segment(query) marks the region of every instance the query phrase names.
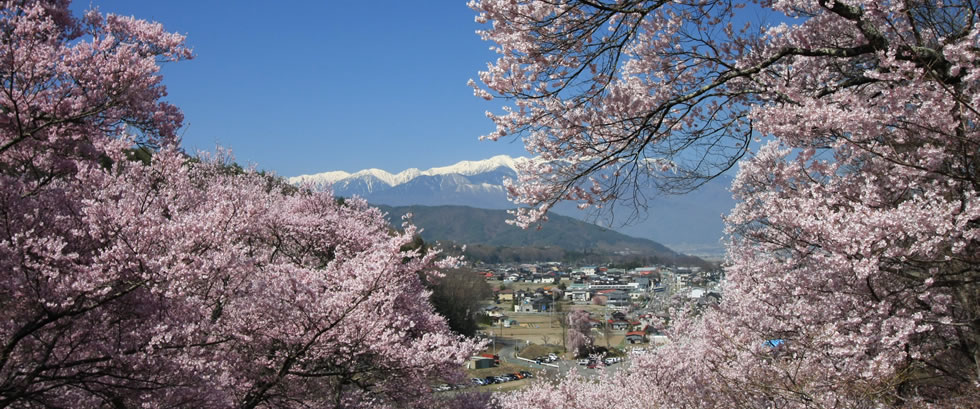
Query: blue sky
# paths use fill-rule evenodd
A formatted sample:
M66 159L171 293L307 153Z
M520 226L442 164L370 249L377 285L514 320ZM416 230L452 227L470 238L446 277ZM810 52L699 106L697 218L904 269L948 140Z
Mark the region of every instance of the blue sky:
M231 148L238 161L287 176L333 170L353 171L373 167L395 172L411 167L424 168L448 165L461 160L477 160L500 154L525 155L520 141L480 142L478 137L491 131L494 125L484 115L485 110L498 110L504 101L485 101L473 96L466 82L496 57L473 31L479 28L464 0L362 2L358 1L191 1L77 0L73 7L78 11L95 5L101 12L133 16L162 23L167 30L183 33L197 58L164 66L163 75L170 95L166 99L181 108L186 116L182 142L186 150L212 150L218 145Z

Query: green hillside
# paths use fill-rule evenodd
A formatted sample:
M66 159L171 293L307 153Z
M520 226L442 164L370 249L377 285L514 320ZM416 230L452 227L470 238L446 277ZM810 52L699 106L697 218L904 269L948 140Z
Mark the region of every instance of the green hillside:
M560 254L604 254L652 258L666 262L673 261L679 262L688 261L700 262L701 260L680 254L652 240L630 237L606 228L560 215L550 215L548 222L542 224L541 229L521 229L505 222L510 217L505 210L481 209L463 206L378 206L389 214L390 220L397 221L406 213L413 213L412 222L423 229L421 236L426 242L447 241L469 245L477 245L484 250L488 247L505 248L533 248L542 249L557 248L563 250Z

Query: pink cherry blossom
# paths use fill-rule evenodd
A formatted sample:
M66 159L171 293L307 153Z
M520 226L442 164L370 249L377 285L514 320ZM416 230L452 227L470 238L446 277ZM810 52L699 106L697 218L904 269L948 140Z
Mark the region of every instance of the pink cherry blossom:
M592 407L598 402L614 407L973 407L980 399L980 274L980 159L978 50L980 45L977 5L971 1L809 0L757 1L530 1L482 0L469 3L487 25L479 34L496 44L499 59L480 75L479 89L508 104L502 114L489 115L498 128L488 139L517 134L540 159L507 186L513 201L526 206L515 213L518 225L537 223L558 200L574 200L585 206L641 206L648 187L669 191L691 188L739 163L732 189L739 205L726 217L729 241L723 302L699 314L673 317L669 345L634 360L630 369L603 375L600 381L571 377L555 388L542 384L499 401L505 407Z
M192 158L177 149L181 111L165 102L158 63L191 58L182 36L166 32L159 24L89 11L81 20L72 17L66 1L6 1L0 12L0 75L4 86L0 96L0 325L0 407L408 407L449 405L433 396L427 385L437 379L455 380L463 362L481 346L451 333L444 319L433 311L422 279L438 276L438 251L402 250L418 231L410 224L395 232L380 211L356 198L339 203L329 194L298 190L273 177L234 166L226 155ZM130 157L138 146L153 154L144 162Z

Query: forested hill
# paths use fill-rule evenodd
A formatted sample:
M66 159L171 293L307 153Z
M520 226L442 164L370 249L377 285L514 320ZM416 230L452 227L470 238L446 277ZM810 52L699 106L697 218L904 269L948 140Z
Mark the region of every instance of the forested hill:
M678 253L657 242L625 235L615 231L569 217L552 214L540 230L532 229L524 230L504 222L510 217L505 210L482 209L464 206L448 206L377 206L389 214L389 220L397 225L402 215L412 213L412 222L423 229L421 236L426 242L447 241L468 245L474 251L489 251L486 247L511 248L562 249L561 253L552 253L568 258L570 254L584 255L589 254L616 255L627 257L654 259L666 262L704 262L699 259Z

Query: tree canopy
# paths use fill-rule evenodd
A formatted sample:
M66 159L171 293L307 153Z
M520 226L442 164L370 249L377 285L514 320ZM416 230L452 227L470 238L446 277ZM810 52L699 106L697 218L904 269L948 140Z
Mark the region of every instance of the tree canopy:
M435 377L454 377L478 345L450 332L444 318L434 312L420 277L438 275L436 253L401 249L417 232L412 225L393 233L380 211L359 200L335 201L331 195L280 188L264 173L233 167L225 155L190 159L178 149L181 111L166 102L158 65L192 58L182 36L166 32L160 24L92 11L77 19L68 9L68 1L5 1L0 9L0 237L0 407L349 407L426 406L436 404L427 384Z
M555 389L536 388L505 402L505 407L549 406L590 407L598 400L620 407L766 407L969 406L980 400L980 272L980 172L978 120L980 31L976 1L834 0L527 1L483 0L470 3L487 26L481 36L495 43L500 57L473 84L477 96L507 100L504 114L488 114L498 127L488 138L518 135L539 159L526 163L508 189L513 200L524 205L515 219L525 226L536 222L559 200L576 200L583 206L642 206L648 185L668 191L689 189L738 164L733 191L739 203L728 217L729 248L723 302L699 317L674 319L670 345L635 361L629 370L597 383L572 378Z

